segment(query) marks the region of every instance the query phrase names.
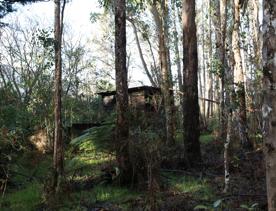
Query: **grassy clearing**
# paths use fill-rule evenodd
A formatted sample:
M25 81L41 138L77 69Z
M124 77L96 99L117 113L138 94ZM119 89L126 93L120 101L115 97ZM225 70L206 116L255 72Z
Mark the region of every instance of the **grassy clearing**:
M34 152L26 151L20 156L15 161L10 167L11 174L11 178L9 182L15 186L12 188L8 186L7 191L3 198L0 199L0 210L14 210L27 211L36 210L36 206L40 204L42 199L43 183L43 179L45 179L47 174L48 174L51 163L51 157Z
M207 200L213 200L214 196L213 190L207 180L205 179L196 178L191 176L173 174L169 174L168 177L169 179L170 189L179 193L191 194L194 199Z

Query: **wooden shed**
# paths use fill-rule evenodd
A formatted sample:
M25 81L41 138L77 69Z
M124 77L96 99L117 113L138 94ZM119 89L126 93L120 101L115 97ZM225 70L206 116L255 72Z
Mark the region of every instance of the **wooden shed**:
M158 112L161 106L162 100L161 93L161 89L157 87L145 86L142 86L138 87L128 88L129 99L129 103L130 109L134 109L143 111L152 112ZM102 102L103 110L106 111L112 111L115 109L116 103L116 91L108 91L106 92L102 92L98 93L102 98Z

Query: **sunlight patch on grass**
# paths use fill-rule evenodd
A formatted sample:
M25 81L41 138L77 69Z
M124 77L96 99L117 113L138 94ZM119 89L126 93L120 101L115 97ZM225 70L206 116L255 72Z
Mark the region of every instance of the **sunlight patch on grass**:
M84 152L82 151L77 154L70 154L65 162L65 172L73 172L76 170L81 169L81 170L84 174L86 170L89 175L90 175L89 171L90 173L93 169L94 172L98 170L100 166L106 163L110 162L115 159L114 158L111 154L104 152L94 150L89 152Z
M116 203L122 202L130 199L135 198L138 196L138 193L137 193L126 188L121 187L107 186L98 186L93 189L93 194L94 194L97 201L108 201Z
M135 200L140 194L136 192L123 187L113 186L97 185L99 186L96 186L92 189L88 191L82 191L74 193L70 196L71 200L69 201L64 201L64 210L69 210L74 209L75 211L76 205L81 206L94 206L94 204L99 203L105 203L105 202L117 204L128 207L127 203L132 200Z
M212 198L213 196L212 190L210 186L206 180L192 177L190 176L176 175L173 175L169 176L170 180L170 184L172 189L178 192L183 193L188 193L192 194L195 198L206 199L206 200Z

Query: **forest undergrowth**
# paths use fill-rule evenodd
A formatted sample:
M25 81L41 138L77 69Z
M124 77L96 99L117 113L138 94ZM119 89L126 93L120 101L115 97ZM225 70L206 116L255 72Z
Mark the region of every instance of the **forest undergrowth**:
M263 159L261 150L252 152L243 157L234 156L231 163L231 190L226 194L223 193L224 183L223 150L223 143L210 133L201 134L202 153L203 157L203 165L198 169L188 169L173 164L171 169L167 162L160 170L160 189L154 192L154 201L150 201L151 197L150 192L138 187L121 187L116 184L116 179L114 179L115 165L115 156L111 153L97 150L96 146L92 144L83 143L79 149L68 147L65 154L65 175L62 193L55 202L51 201L51 206L47 200L47 190L45 190L47 180L51 175L51 156L34 151L27 151L17 158L10 168L10 180L8 181L6 189L1 198L0 208L4 210L97 210L177 210L265 210L266 202L265 177L265 173L263 165Z

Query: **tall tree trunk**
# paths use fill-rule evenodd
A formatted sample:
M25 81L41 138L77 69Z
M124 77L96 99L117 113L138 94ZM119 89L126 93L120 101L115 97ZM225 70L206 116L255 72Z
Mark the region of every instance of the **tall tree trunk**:
M229 168L231 160L230 153L230 145L233 139L233 115L234 93L234 55L233 51L231 51L233 44L232 36L228 36L228 45L227 53L228 51L227 57L228 55L227 62L229 66L230 67L226 66L224 68L225 90L225 111L227 111L226 115L227 115L226 119L227 119L226 137L224 140L224 171L225 169L224 180L225 184L224 191L226 194L229 190L230 186L230 168ZM234 25L234 23L232 23L228 30L229 32L233 31Z
M181 68L181 62L179 48L179 35L177 29L177 20L178 14L177 16L176 2L174 2L172 7L173 9L173 40L174 48L175 58L175 62L177 69L177 77L179 90L182 90L182 86L183 80Z
M214 100L214 75L212 66L213 60L213 46L212 35L212 31L211 10L212 12L211 5L211 0L208 0L208 29L209 27L208 34L208 59L209 61L207 63L209 76L208 85L208 99L213 100ZM213 116L214 112L214 103L211 103L211 101L208 101L208 105L207 116ZM207 2L206 3L207 5Z
M127 71L126 56L127 58L126 49L126 4L125 0L116 0L115 3L115 60L116 82L116 110L117 114L116 131L117 155L117 160L119 165L120 171L120 184L126 184L131 182L131 168L128 151L128 142L129 132L128 109L128 92Z
M264 1L264 8L263 31L264 34L263 39L263 60L264 64L263 69L264 78L263 82L264 94L264 101L262 110L263 114L263 119L264 137L265 143L264 150L266 162L266 175L267 187L268 209L270 211L276 211L276 149L276 84L276 31L275 27L276 19L276 5L275 1Z
M219 72L218 74L220 78L220 107L219 112L220 110L220 135L222 139L225 139L226 135L226 129L227 117L225 111L225 70L226 66L225 57L225 48L226 30L227 16L226 18L227 12L227 0L216 0L216 14L214 20L216 28L216 42L217 54L219 62Z
M200 97L206 98L206 85L207 87L206 80L206 76L205 59L206 61L205 54L205 36L204 17L204 12L202 15L203 20L202 23L202 65L203 83L203 95ZM207 126L207 121L209 117L209 111L210 113L209 107L210 105L207 101L207 115L206 112L206 102L204 99L203 106L203 111L205 119L205 123ZM204 5L202 2L202 11L204 11Z
M234 26L232 35L233 49L235 63L234 76L234 80L237 100L238 102L238 114L237 114L239 126L239 131L242 147L245 150L251 150L253 146L248 137L247 124L246 100L246 96L244 80L244 71L243 71L241 55L240 48L240 36L239 32L240 24L240 9L241 5L239 0L233 0L234 6Z
M168 0L165 0L161 1L161 20L162 30L160 35L159 36L160 63L162 78L161 88L163 95L165 113L166 125L166 143L169 144L173 144L175 141L175 137L174 107L174 103L173 88L171 70L170 57L170 53L168 45L168 10Z
M54 142L53 164L54 170L53 187L55 188L55 192L59 190L59 186L60 180L63 174L63 161L64 157L63 153L63 149L62 126L61 106L62 84L62 68L61 53L62 31L62 24L63 14L65 5L65 1L62 10L62 17L61 14L61 5L60 0L55 0L55 8L54 15L55 13L54 28L55 28L54 32L55 46L54 44L55 56L55 80L54 85L55 83L54 102L54 117L55 121Z
M201 155L199 137L200 134L199 119L198 88L198 66L197 43L197 39L195 19L196 15L195 10L195 0L183 0L183 9L182 13L183 29L183 76L183 117L184 139L185 150L186 156L191 165L197 164L201 162Z
M252 28L253 32L253 38L254 54L254 61L255 65L258 70L261 70L261 52L260 37L260 33L259 26L260 28L259 19L259 0L250 0L249 3L252 9L252 14L249 14L251 21Z
M160 13L158 10L157 5L157 1L155 0L152 5L151 10L154 17L155 22L158 34L159 44L159 56L161 71L162 82L161 83L161 89L163 96L165 114L166 136L166 144L173 144L175 141L175 128L174 107L174 99L173 92L172 79L170 67L170 59L168 43L168 25L167 21L168 17L168 4L167 0L161 1L160 6Z

